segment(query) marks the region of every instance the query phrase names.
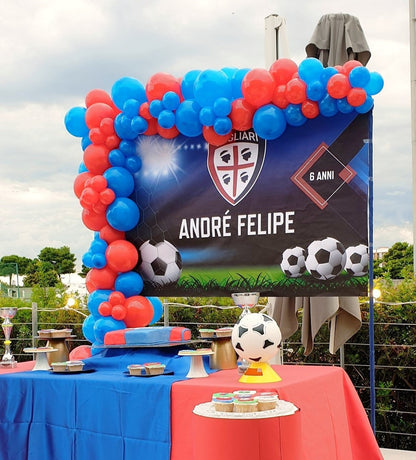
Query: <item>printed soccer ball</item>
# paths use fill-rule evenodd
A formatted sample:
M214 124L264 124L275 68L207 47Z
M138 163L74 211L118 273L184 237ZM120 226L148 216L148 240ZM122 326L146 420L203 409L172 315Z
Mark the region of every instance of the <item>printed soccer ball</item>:
M339 241L331 237L328 237L322 240L314 241L307 247L306 268L313 277L322 280L329 280L334 278L340 274L345 265L346 259L345 248Z
M237 354L242 358L252 362L266 362L272 358L278 351L278 347L281 341L281 332L276 322L269 316L262 313L247 313L239 319L233 328L232 335L232 344Z
M169 242L165 240L161 242L154 243L149 240L141 245L139 249L140 257L141 262L138 269L140 274L145 281L150 281L162 286L167 284L176 283L181 275L182 267L182 260L179 251Z
M353 276L365 276L368 272L368 266L369 258L367 246L360 244L356 246L347 247L346 252L346 259L345 270Z
M297 247L285 249L282 255L281 269L285 274L286 276L295 278L300 276L304 273L306 269L305 262L305 256L306 254L304 249L300 247L296 246Z

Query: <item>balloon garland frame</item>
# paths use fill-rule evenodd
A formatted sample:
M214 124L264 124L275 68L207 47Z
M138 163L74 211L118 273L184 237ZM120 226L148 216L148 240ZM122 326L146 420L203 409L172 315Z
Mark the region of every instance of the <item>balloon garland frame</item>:
M318 59L308 57L298 65L290 59L277 59L268 70L260 68L250 69L224 68L220 70L191 70L180 79L166 73L155 73L144 85L134 78L124 77L113 83L110 94L100 89L91 90L85 97L85 107L73 107L65 115L65 127L70 134L81 139L83 159L74 183L74 191L82 207L82 221L87 228L95 232L93 241L82 259L83 264L91 269L86 278L86 286L89 293L87 304L90 314L83 323L83 336L99 349L107 331L150 325L159 320L163 313L163 306L159 298L141 296L144 280L133 270L139 261L139 255L135 246L125 239L125 232L135 228L139 222L140 212L135 202L128 197L134 192L134 174L141 169L141 159L136 154L136 140L142 136L158 135L171 140L180 134L190 137L203 136L207 143L217 146L225 144L233 131L254 130L259 137L270 141L280 137L288 126L299 126L318 116L331 117L339 113L365 113L371 110L374 104L373 96L382 90L384 82L379 73L370 71L358 61L349 61L342 66L324 67Z

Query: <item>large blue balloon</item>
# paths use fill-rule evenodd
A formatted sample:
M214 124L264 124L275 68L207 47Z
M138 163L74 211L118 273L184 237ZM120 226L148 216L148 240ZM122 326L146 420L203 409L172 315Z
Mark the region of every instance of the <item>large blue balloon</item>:
M93 315L89 315L84 321L82 327L82 331L85 338L92 343L95 341L94 328L94 326L96 319Z
M176 126L180 133L186 136L191 137L199 136L202 132L202 125L199 119L200 106L193 100L184 100L179 106L175 113L176 121Z
M322 63L318 59L310 57L312 58L307 58L300 63L298 71L300 78L307 83L311 83L312 82L320 79L322 72L324 68Z
M242 90L241 88L244 77L250 70L249 68L243 68L245 69L240 69L235 72L231 80L232 86L232 100L236 99L241 98L243 97Z
M355 107L355 110L359 113L366 113L370 111L373 108L374 102L373 98L371 96L367 96L366 101L361 105L357 107Z
M100 344L104 343L104 337L106 333L115 330L125 329L126 327L125 322L116 320L111 317L102 317L95 321L93 329L94 330L95 342Z
M321 114L326 117L331 117L335 115L338 111L337 100L333 98L327 94L318 104L319 104L320 114Z
M285 116L288 124L292 126L300 126L304 124L307 120L307 119L303 114L301 110L301 105L299 104L295 105L290 103L286 109L284 109Z
M384 85L384 81L381 75L377 72L370 72L370 79L366 86L364 88L366 91L368 95L374 95L379 93L382 89Z
M272 104L268 104L259 108L255 113L253 119L253 128L258 135L264 139L271 140L278 138L282 135L286 128L286 119L282 110Z
M125 297L130 297L141 294L143 287L143 281L140 275L135 272L131 271L120 274L116 279L115 284L115 290L123 293Z
M157 322L162 317L163 313L163 305L161 301L158 297L147 297L147 298L151 303L153 307L154 313L153 317L150 323L148 324L153 324Z
M136 204L130 199L125 197L115 198L114 202L107 208L106 216L108 223L115 229L121 231L128 231L134 228L137 224L139 220L140 214L139 210Z
M194 84L196 79L200 73L202 71L198 70L191 70L185 74L181 82L181 91L184 98L185 99L194 99L195 95L194 94Z
M97 318L101 317L100 313L98 311L99 306L102 302L107 301L108 301L109 295L113 292L110 290L95 290L88 296L87 305L89 311L93 316Z
M337 104L338 110L342 113L346 114L351 113L354 109L354 107L350 105L346 98L342 98L337 100Z
M313 101L319 101L324 95L326 90L324 86L320 80L310 82L307 86L307 98Z
M194 84L194 89L195 99L201 107L208 106L213 106L216 99L223 97L231 99L232 95L232 87L231 82L225 72L213 70L204 70L197 77Z
M127 169L120 167L113 167L106 170L103 175L107 182L108 187L114 191L116 197L127 197L133 192L134 188L134 180L131 174Z
M362 88L369 83L370 79L370 74L369 70L365 67L361 66L357 66L351 70L348 77L350 83L352 87L360 87Z
M72 107L66 114L64 119L64 123L67 130L71 135L78 137L82 137L87 136L89 132L89 128L87 126L85 122L85 118L86 108L82 107Z
M113 100L115 105L122 111L125 102L130 99L135 99L140 104L146 101L146 95L144 86L137 80L133 78L129 77L123 77L114 83L111 90L111 96Z
M320 80L326 89L326 87L328 82L331 77L336 74L339 73L337 69L333 67L327 67L323 69L323 70L320 77Z

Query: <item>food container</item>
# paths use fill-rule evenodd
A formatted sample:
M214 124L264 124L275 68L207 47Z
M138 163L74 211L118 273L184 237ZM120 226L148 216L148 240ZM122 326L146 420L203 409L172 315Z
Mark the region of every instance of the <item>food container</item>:
M65 372L67 369L67 363L65 362L55 362L51 363L52 370L55 372Z
M233 412L234 408L234 395L231 393L214 393L212 396L212 401L214 404L215 410L221 412Z
M51 329L45 329L43 330L39 330L38 333L39 338L50 338L53 330Z
M84 364L82 361L67 361L66 366L67 364L67 370L70 372L78 372L83 370Z
M130 375L142 375L145 368L144 365L140 364L132 364L127 367L129 371Z
M272 410L276 408L277 402L278 400L277 395L265 395L261 396L257 396L258 405L258 409L259 411Z
M210 338L214 337L215 330L213 329L199 329L199 331L201 338Z
M50 333L50 338L64 338L70 336L72 332L72 329L64 329L60 330L51 330Z
M165 365L160 363L145 363L144 366L146 374L151 375L156 375L163 374L165 369Z
M244 398L242 399L235 399L234 402L234 412L243 413L247 413L256 412L258 407L258 403L256 399L252 398Z
M226 337L231 337L233 328L229 327L224 327L215 330L215 334L217 338Z

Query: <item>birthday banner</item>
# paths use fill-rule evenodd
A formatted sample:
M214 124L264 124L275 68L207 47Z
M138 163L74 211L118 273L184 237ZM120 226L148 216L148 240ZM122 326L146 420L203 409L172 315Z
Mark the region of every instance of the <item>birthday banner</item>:
M301 126L289 126L279 139L266 140L259 137L253 130L233 131L227 143L219 146L211 145L201 136L191 138L180 135L170 140L159 136L143 137L136 142L136 153L142 163L141 168L134 176L135 187L131 198L140 209L140 218L136 227L126 233L126 239L136 247L140 256L135 270L144 280L143 294L151 296L227 296L234 292L257 291L270 296L365 295L367 291L368 247L368 176L372 118L370 113L339 114L329 118L321 115Z

